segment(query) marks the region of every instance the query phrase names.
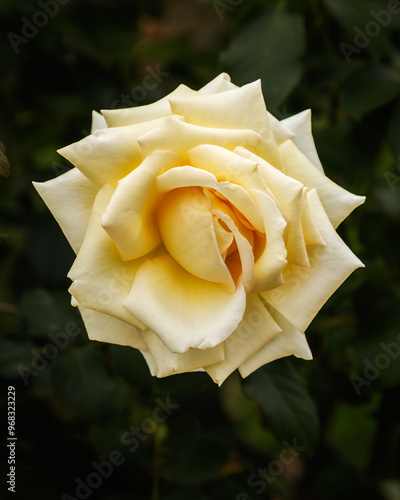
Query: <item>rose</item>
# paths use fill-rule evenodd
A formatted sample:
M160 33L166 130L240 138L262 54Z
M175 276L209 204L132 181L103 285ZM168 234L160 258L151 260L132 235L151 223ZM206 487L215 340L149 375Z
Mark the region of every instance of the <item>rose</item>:
M237 367L243 378L267 362L290 354L305 359L313 358L303 332L328 298L353 270L363 265L336 233L335 227L365 199L341 188L326 177L317 155L311 133L309 110L280 122L266 111L259 81L238 88L231 83L228 75L222 74L197 92L182 85L166 97L151 105L94 113L92 135L59 151L76 167L49 182L34 185L54 215L77 255L70 272L72 303L79 307L91 339L131 346L142 351L153 375L161 377L175 373L204 370L220 385Z

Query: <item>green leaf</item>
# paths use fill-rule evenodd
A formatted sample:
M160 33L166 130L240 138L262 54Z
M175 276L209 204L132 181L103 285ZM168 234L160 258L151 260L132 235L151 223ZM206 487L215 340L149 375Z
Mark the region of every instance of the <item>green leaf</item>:
M319 432L319 422L315 405L308 393L305 383L290 361L286 358L265 365L247 377L243 382L244 391L249 397L254 399L259 403L266 418L270 430L280 442L296 443L300 447L305 447L305 453L312 453L317 444Z
M305 48L305 32L302 17L296 14L288 14L278 6L274 9L268 8L259 16L247 24L232 38L232 42L222 56L222 68L231 75L233 81L239 86L261 78L263 86L263 92L268 108L272 110L281 104L298 82L302 73L301 56Z
M18 337L13 338L0 338L0 375L7 379L15 379L22 376L23 372L23 367L25 368L25 372L30 369L33 356L32 351L34 347L33 343L28 340Z
M69 303L64 303L53 295L43 289L35 289L25 293L22 298L19 305L19 312L26 325L29 334L35 337L44 337L49 334L56 334L67 331L68 334L72 329L74 333L83 328L82 322L77 313L76 308L73 308Z
M99 420L114 414L120 410L123 402L123 392L121 387L111 378L107 372L102 359L92 348L84 347L60 356L55 359L51 367L52 373L52 380L55 393L70 409L78 415L89 420Z
M370 64L359 69L351 74L344 87L342 97L342 104L346 111L356 118L361 118L366 114L386 104L400 94L400 72L390 67L379 64Z

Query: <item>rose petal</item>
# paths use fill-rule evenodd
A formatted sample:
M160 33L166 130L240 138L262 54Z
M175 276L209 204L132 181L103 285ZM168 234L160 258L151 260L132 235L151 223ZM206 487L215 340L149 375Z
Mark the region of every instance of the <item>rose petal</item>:
M268 363L280 358L291 355L308 360L312 359L312 354L308 345L305 335L294 327L285 317L281 315L275 310L271 310L271 316L276 323L281 328L282 332L277 334L262 347L239 366L239 370L243 378L247 377L251 373L260 367Z
M161 175L157 179L157 186L161 194L176 188L199 186L213 189L221 194L238 210L239 210L256 229L262 232L264 229L262 216L256 204L247 191L241 186L224 181L218 182L214 175L204 170L189 166L182 166L170 170Z
M250 190L249 192L254 198L260 209L264 219L264 223L266 239L266 247L255 263L254 268L254 274L255 278L252 293L257 293L271 289L281 285L283 282L283 277L282 273L287 263L286 257L287 253L283 236L284 230L286 226L286 222L272 199L266 194L258 190Z
M189 124L174 116L163 118L160 125L141 136L138 140L142 153L143 157L148 156L152 151L165 149L174 151L180 154L185 158L188 150L202 144L215 144L230 150L233 150L239 143L251 150L256 150L261 142L261 138L259 134L251 130L225 129L205 127Z
M280 164L280 158L274 134L270 125L261 87L261 80L251 83L235 89L224 92L223 100L219 94L200 95L195 99L176 97L178 96L169 97L172 113L184 116L187 123L207 127L230 129L247 129L257 131L261 136L262 154L265 159L275 164Z
M58 152L75 166L89 179L99 188L105 184L116 185L119 179L123 178L140 164L142 160L141 152L136 139L162 122L164 118L124 127L100 129L80 141L63 148ZM176 117L175 121L180 121Z
M210 349L191 349L182 353L177 353L171 352L168 348L160 339L160 338L151 331L147 329L142 334L147 346L148 350L154 361L154 375L158 377L164 377L174 374L197 370L205 366L222 361L224 358L224 344L222 343Z
M109 127L118 127L136 124L140 124L148 121L152 121L172 114L168 98L172 96L195 96L197 92L182 84L167 96L153 103L146 105L120 109L101 110Z
M151 251L160 243L161 239L155 213L155 201L157 196L156 183L157 176L166 171L181 164L181 156L171 151L155 151L142 162L136 169L120 180L103 215L102 220L103 227L111 237L116 245L123 260L128 260L140 257Z
M191 348L207 349L215 346L224 341L236 328L242 318L246 305L246 296L243 285L239 282L236 292L232 294L227 294L216 284L197 278L186 271L166 253L156 258L146 260L138 270L129 295L123 304L127 310L145 324L161 339L172 352L181 353Z
M310 247L309 252L311 267L307 268L293 265L286 268L284 274L285 283L278 288L261 294L263 298L289 320L299 331L304 331L326 301L347 277L356 269L364 266L361 262L343 242L332 226L319 199L317 191L313 189L307 193L308 199L313 216L326 246L320 246Z
M264 179L258 168L257 162L249 160L235 153L216 145L204 144L191 149L187 153L190 165L197 168L208 171L214 175L218 181L226 181L237 184L246 189L252 189L250 188L265 190L266 186Z
M311 211L307 196L308 188L303 188L302 198L301 213L301 221L305 244L308 245L320 245L325 246L326 244L322 237L317 225L313 217L312 211Z
M86 178L78 169L74 168L55 178L43 183L33 182L34 186L57 221L76 254L79 251L85 236L97 190L93 183Z
M285 164L287 174L300 182L305 186L312 188L316 188L323 206L332 224L335 229L353 210L365 201L365 197L355 195L347 191L336 184L327 177L312 164L308 159L297 147L291 139L282 144L279 149Z
M93 133L97 130L107 128L107 123L103 115L93 110L92 113L92 120L91 133Z
M101 226L101 217L113 193L113 188L107 184L99 192L94 203L93 209L84 241L68 275L73 281L69 291L76 299L80 307L96 310L108 314L133 326L143 329L144 325L129 313L121 304L128 294L136 272L141 263L140 259L123 263L112 240Z
M225 355L225 359L215 364L206 367L206 371L213 379L219 385L235 370L260 349L275 336L281 332L281 328L278 326L257 295L250 294L247 298L247 306L244 316L237 329L224 341Z
M284 126L284 122L280 121L270 113L268 111L269 122L271 127L274 134L277 145L279 145L283 142L294 137L294 133Z
M147 347L141 333L133 326L107 314L104 314L97 311L80 307L79 309L83 319L89 338L89 339L104 342L127 346L146 351Z
M293 134L292 140L301 152L308 158L310 162L322 172L324 171L317 152L312 134L311 121L311 110L308 109L285 119L280 122L284 127L290 130Z
M172 190L162 200L157 211L158 226L165 246L172 257L186 270L199 278L221 284L224 290L229 293L234 293L236 288L231 275L222 258L218 247L210 204L201 187L192 187Z
M284 212L288 217L289 222L287 230L287 239L286 243L287 257L288 262L302 266L309 267L309 262L302 229L301 218L301 208L303 185L296 180L289 177L264 160L258 157L244 148L240 147L235 149L235 153L253 161L258 161L259 169L263 176L267 186L268 186Z
M204 86L197 92L200 94L213 94L227 91L238 87L230 81L230 76L226 73L222 73L219 75Z

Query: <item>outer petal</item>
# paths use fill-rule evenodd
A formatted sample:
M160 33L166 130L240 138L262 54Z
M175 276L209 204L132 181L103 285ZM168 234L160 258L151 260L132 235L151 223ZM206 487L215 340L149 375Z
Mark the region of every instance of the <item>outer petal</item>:
M197 92L200 94L213 94L227 91L238 87L231 82L230 76L226 73L222 73L208 83Z
M104 129L102 128L107 128L107 124L105 119L103 115L93 110L92 113L92 120L91 133L93 133L97 130Z
M300 182L305 186L312 188L316 188L323 206L334 228L335 228L357 207L365 201L365 197L352 194L339 186L329 179L311 163L308 159L297 147L292 140L288 140L279 147L286 169L287 174Z
M69 290L77 301L80 307L96 310L115 317L133 326L143 329L144 325L129 313L121 304L128 294L138 267L142 264L140 260L126 262L122 262L114 243L101 226L101 217L111 197L113 190L112 186L106 185L97 195L84 241L76 259L69 273L69 277L74 280Z
M154 375L158 377L163 377L177 373L189 372L224 360L224 344L222 343L210 349L190 349L183 353L175 353L170 351L166 345L162 342L158 336L151 331L147 329L142 334L145 341L149 352L154 360Z
M314 140L312 135L311 120L311 110L308 109L285 119L279 122L293 133L293 141L299 149L310 161L313 165L323 172L323 168L316 150Z
M232 372L245 362L245 360L257 353L263 346L281 332L281 328L277 324L256 294L247 296L247 305L245 314L237 329L224 343L225 353L225 360L221 361L206 368L207 373L212 377L214 381L220 385Z
M215 346L224 341L236 328L242 318L246 305L246 296L243 285L239 284L235 293L227 294L216 284L197 278L186 271L167 254L151 260L147 259L140 268L137 273L129 295L123 304L127 310L150 328L165 344L172 352L181 353L191 348L207 349Z
M136 139L143 134L160 124L164 119L160 119L124 127L100 129L80 141L61 149L58 152L72 163L89 179L99 188L105 184L116 185L119 179L124 177L141 163L142 159L141 153Z
M172 114L168 98L172 96L193 97L197 95L197 92L182 84L167 96L151 104L129 108L104 110L101 111L109 127L118 127L136 124L140 124L144 122L155 120Z
M317 193L314 189L307 194L311 210L326 246L310 247L309 252L311 267L307 268L293 265L287 267L284 273L285 283L278 288L261 294L264 299L290 321L299 331L304 331L325 302L347 277L356 269L364 266L360 261L343 242L332 226L326 215Z
M176 97L169 98L172 113L184 116L188 123L202 126L229 129L247 129L257 131L262 136L263 152L264 158L274 164L280 164L280 159L274 134L271 128L262 92L260 80L232 90L227 91L222 94L201 95L194 99L187 99Z
M156 150L165 149L172 150L180 154L185 158L188 150L202 144L216 144L232 151L239 144L251 150L256 150L261 142L261 138L259 134L251 130L227 129L203 127L186 123L174 116L163 119L159 126L146 133L138 139L143 157L148 156L152 151Z
M304 334L298 330L288 321L276 311L272 311L271 314L274 321L275 321L283 331L275 336L268 342L239 366L239 370L243 378L246 377L255 370L267 363L283 357L293 355L299 358L308 359L312 359L312 355Z
M76 254L82 245L91 214L93 204L97 193L97 189L94 184L90 181L77 169L75 168L53 179L43 183L33 182L34 186L54 216Z
M140 332L133 326L111 316L91 309L79 308L89 337L92 340L128 346L141 350L146 350L146 344Z
M112 238L118 249L123 260L128 260L140 257L151 251L160 243L161 239L155 213L155 201L157 197L156 180L157 176L168 170L181 164L181 156L171 151L155 151L149 156L134 170L120 180L103 215L102 220L103 227Z
M285 141L294 137L294 133L287 128L282 121L280 121L270 113L268 112L269 121L275 137L275 139L278 145Z

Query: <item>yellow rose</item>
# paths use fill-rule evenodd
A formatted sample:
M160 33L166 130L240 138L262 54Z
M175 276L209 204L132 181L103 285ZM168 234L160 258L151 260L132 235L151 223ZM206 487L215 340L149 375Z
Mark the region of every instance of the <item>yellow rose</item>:
M70 271L72 303L79 307L91 339L134 347L142 352L153 375L160 377L182 372L204 370L220 385L236 368L244 378L263 364L290 354L307 360L312 357L304 332L325 301L361 262L342 241L334 229L365 199L341 188L326 177L317 155L312 137L309 110L279 122L267 112L259 80L240 88L231 83L228 75L222 74L197 92L182 84L166 97L151 105L93 113L93 134L58 151L76 167L51 181L34 184L61 227L77 256Z

